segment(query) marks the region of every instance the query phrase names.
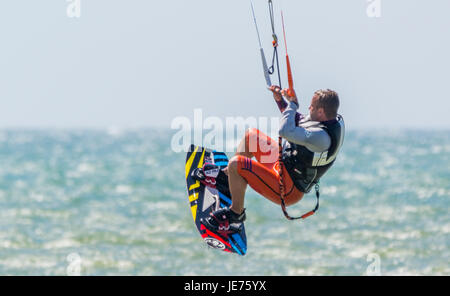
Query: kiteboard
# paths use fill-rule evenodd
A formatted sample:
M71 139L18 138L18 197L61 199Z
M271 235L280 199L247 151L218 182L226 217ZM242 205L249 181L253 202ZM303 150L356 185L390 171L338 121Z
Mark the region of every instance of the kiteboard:
M206 228L202 223L202 219L209 217L210 213L221 208L229 207L231 204L231 195L228 188L228 179L216 179L217 184L213 186L206 186L191 176L193 170L202 167L204 163L214 163L222 169L228 165L228 159L225 153L211 150L199 146L191 145L186 157L185 172L186 181L191 212L198 231L206 244L210 247L224 251L241 255L245 255L247 250L247 243L244 224L240 228L239 232L231 234L226 234L212 231Z

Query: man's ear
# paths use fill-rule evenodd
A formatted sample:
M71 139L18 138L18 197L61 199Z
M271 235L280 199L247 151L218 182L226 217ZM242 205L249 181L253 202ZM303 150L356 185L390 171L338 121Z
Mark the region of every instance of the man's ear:
M323 107L320 107L318 110L318 111L321 115L325 116L325 112Z

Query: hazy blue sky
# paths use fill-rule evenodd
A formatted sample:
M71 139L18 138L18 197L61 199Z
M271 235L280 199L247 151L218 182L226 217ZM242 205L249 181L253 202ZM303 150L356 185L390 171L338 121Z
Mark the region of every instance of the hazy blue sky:
M69 3L64 0L41 1L7 0L0 3L0 127L124 127L169 126L175 116L193 117L193 108L203 108L203 116L275 116L279 113L265 86L249 1L187 0L147 1L81 0L81 18L69 18L65 12ZM289 49L297 93L301 96L301 110L305 111L314 90L321 88L331 88L340 92L342 113L349 128L382 127L429 127L450 128L450 93L448 89L450 64L450 0L381 0L381 18L370 18L366 13L368 0L284 0L275 2L278 32L281 38L279 10L281 3L285 13ZM271 56L271 39L266 0L254 0L262 37L267 55Z

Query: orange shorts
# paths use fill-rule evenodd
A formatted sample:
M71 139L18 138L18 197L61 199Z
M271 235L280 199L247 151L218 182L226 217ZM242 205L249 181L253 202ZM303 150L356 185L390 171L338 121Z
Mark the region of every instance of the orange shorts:
M257 129L252 128L247 130L246 135L246 150L250 152L255 156L256 160L241 155L237 155L238 161L238 172L255 191L276 204L281 204L280 191L279 160L278 162L279 150L279 146L278 141L275 141ZM285 202L287 206L295 203L302 199L304 193L300 191L294 186L293 182L285 168L283 166L283 180L285 195Z

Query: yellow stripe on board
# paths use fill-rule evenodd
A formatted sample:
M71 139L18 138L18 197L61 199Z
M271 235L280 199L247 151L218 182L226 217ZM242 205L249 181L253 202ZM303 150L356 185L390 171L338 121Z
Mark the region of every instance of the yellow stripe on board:
M185 177L186 179L188 175L191 168L193 162L195 158L196 152L197 152L199 147L197 146L194 151L191 155L186 163L185 170Z
M203 163L206 150L204 148L202 155L198 164L198 168L203 167Z
M198 181L197 181L189 187L189 191L190 191L199 187L200 186L200 182Z
M190 191L199 187L201 182L197 181L189 187L189 191ZM203 166L203 162L205 153L206 150L204 150L201 157L197 167L199 168Z
M196 215L197 209L197 205L193 205L192 207L191 205L191 210L193 217L195 223L196 220Z
M189 195L189 202L192 202L198 199L198 193L193 193L195 194Z
M186 179L188 175L191 169L193 162L195 158L195 155L200 147L197 146L192 154L187 161L185 171L186 169ZM195 205L191 206L191 210L194 221L196 221L197 205L196 203ZM206 150L203 150L202 154L197 166L199 168L203 166L203 163ZM198 199L198 192L195 192L191 195L189 195L189 201L192 202ZM200 187L200 183L201 182L197 181L189 187L189 191L196 188Z

